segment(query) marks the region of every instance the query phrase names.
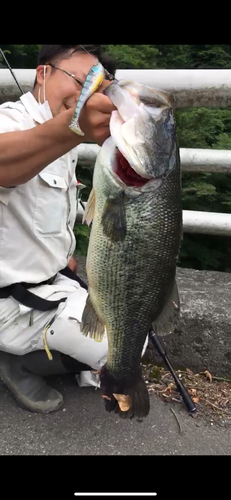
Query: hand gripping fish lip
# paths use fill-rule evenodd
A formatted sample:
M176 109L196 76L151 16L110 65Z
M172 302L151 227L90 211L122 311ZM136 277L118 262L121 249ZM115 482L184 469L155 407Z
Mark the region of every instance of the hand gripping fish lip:
M80 114L83 107L86 102L91 96L100 86L104 79L105 75L105 71L101 63L98 62L92 66L86 78L83 86L81 90L80 94L74 114L70 123L69 128L78 135L84 136L84 132L80 129L79 120Z

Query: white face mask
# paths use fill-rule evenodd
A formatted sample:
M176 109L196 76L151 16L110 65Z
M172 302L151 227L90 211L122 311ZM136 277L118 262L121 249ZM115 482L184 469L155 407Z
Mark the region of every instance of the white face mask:
M38 95L38 102L39 110L41 114L45 120L46 121L52 118L53 118L49 104L45 96L45 76L46 66L44 66L44 74L43 93L43 103L41 103L40 96L40 92L41 88L39 86Z

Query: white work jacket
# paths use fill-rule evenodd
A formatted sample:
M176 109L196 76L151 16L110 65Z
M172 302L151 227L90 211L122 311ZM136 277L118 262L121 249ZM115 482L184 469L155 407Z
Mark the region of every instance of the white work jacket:
M73 253L75 248L75 236L73 231L76 215L76 206L77 182L75 173L77 158L77 146L69 152L50 164L31 180L15 187L5 188L0 186L0 288L18 282L39 283L50 278L67 266L70 257ZM39 106L33 95L29 92L22 96L18 102L6 102L0 106L0 133L14 131L25 130L36 126L47 121L40 112ZM1 134L0 136L0 149L1 147Z

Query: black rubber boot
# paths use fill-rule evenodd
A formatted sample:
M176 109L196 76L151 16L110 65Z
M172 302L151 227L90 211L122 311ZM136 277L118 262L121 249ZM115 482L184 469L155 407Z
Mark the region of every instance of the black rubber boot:
M59 392L47 385L43 378L31 372L24 367L20 361L21 356L14 355L1 351L0 352L0 378L5 383L20 405L24 408L32 412L44 413L48 413L59 409L63 403L63 397Z
M53 350L51 352L53 359L49 360L45 350L38 350L26 354L22 356L18 356L19 361L25 368L35 374L47 377L55 375L61 375L71 373L77 374L84 370L89 370L93 369L90 366L80 362L69 356Z

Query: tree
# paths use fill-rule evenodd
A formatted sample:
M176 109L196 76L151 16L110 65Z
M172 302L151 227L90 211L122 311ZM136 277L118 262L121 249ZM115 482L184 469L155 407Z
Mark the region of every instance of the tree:
M113 55L117 62L117 67L120 69L151 69L157 67L157 60L159 52L155 45L105 45L104 48L107 53Z
M190 52L191 63L193 69L226 69L231 68L231 45L191 45Z
M157 68L164 69L187 69L191 68L192 63L191 58L191 45L157 45L158 51L159 52L157 60Z
M36 67L37 57L40 49L40 45L2 45L1 48L8 60L11 67L15 69L20 68L25 69L23 68L33 69ZM5 65L5 61L0 54L0 62Z

